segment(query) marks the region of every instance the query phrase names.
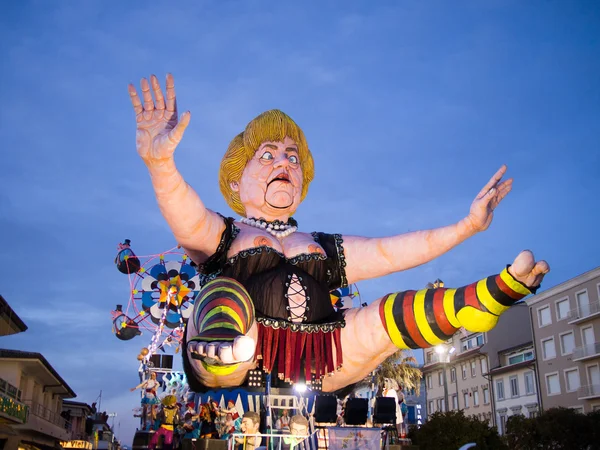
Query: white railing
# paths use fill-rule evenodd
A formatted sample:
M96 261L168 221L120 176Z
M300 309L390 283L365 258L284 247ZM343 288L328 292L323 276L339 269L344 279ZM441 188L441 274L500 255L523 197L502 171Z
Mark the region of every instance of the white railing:
M596 356L600 354L600 342L596 342L591 344L575 348L573 352L573 360L577 360Z
M29 405L29 410L30 414L34 415L63 429L69 431L71 430L71 423L67 421L57 413L38 403L31 401L25 401L25 403Z
M593 385L589 385L581 386L578 391L578 398L580 399L587 398L600 397L600 384L591 384Z
M573 321L583 319L593 315L600 314L600 301L592 302L591 303L582 305L570 310L568 316L568 321Z
M280 450L284 448L290 448L292 443L294 450L318 450L318 440L317 431L311 435L304 437L298 437L287 434L249 434L233 433L228 440L228 450L232 450L235 448L247 449L266 448L276 450ZM260 446L253 446L254 440L258 438L262 439L261 440Z

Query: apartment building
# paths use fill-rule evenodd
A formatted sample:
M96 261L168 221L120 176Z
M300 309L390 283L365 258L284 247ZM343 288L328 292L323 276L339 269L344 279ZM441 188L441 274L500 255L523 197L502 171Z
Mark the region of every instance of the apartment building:
M13 410L19 411L18 422L11 423L10 430L5 430L0 436L0 440L4 440L4 450L42 450L58 448L61 441L69 441L71 437L70 424L61 415L63 398L74 398L75 394L72 390L43 356L39 353L14 350L0 349L0 380L8 387L7 391L13 394L9 396Z
M85 403L68 400L63 400L61 416L71 424L71 441L60 442L63 449L72 448L88 450L92 450L92 442L93 420L91 417L93 410L91 406Z
M513 415L523 415L527 417L535 417L539 412L538 393L535 366L535 357L533 343L529 343L499 352L498 355L500 366L490 370L490 379L492 390L495 419L495 423L500 434L504 434L506 430L506 424L509 417Z
M487 334L487 342L481 350L487 354L490 369L488 377L490 384L490 388L494 420L500 434L504 434L506 430L506 422L510 416L520 414L531 418L539 412L539 404L535 365L535 352L532 341L533 337L529 309L526 303L522 302L513 306L501 316L498 325Z
M572 408L585 413L600 409L600 266L527 299L532 324L537 368L539 376L540 400L543 409L561 406Z
M523 302L512 307L501 316L495 328L486 333L457 333L445 344L439 348L425 350L425 365L423 370L427 388L428 413L446 410L444 384L446 382L449 410L463 409L466 415L474 415L498 427L501 432L505 431L503 425L511 414L523 414L538 410L537 389L535 385L535 355L532 349L532 335L528 306Z
M488 373L488 364L486 355L481 351L485 341L485 335L481 333L462 333L458 332L444 344L435 348L424 350L425 363L423 367L423 375L425 380L427 404L427 417L436 412L442 412L450 410L464 410L466 415L473 415L485 420L492 421L492 412L488 379L483 375Z

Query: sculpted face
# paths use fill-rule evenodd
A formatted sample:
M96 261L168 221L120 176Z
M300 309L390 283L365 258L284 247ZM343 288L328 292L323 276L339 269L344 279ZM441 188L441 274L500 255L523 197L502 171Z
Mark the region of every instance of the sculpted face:
M280 219L285 220L294 212L300 203L303 181L301 164L295 141L287 137L281 142L266 142L262 143L251 160L247 164L239 181L231 184L231 188L240 194L240 199L246 210L246 216L258 218L263 217L268 220Z

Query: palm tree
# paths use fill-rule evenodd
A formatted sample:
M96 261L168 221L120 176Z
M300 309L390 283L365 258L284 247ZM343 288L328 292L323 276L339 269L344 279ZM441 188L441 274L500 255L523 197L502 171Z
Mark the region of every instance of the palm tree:
M372 382L377 386L383 386L385 378L391 379L397 382L400 387L406 392L413 390L419 396L422 376L422 373L418 366L418 362L410 352L402 348L388 357L377 367L372 376Z

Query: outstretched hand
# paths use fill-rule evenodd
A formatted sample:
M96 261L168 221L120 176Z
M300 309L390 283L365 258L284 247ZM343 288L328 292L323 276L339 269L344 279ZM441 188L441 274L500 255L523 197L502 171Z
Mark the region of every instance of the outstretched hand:
M153 99L147 78L142 78L141 85L143 104L140 99L134 86L129 84L128 89L136 116L137 127L136 144L138 153L147 165L158 163L171 158L175 149L181 140L184 132L190 120L191 115L189 111L182 114L181 118L178 117L174 83L174 77L169 73L166 78L166 101L156 75L151 75L150 82L154 95Z
M528 250L524 250L516 257L512 265L508 269L509 272L514 278L522 283L529 288L536 287L540 285L544 277L550 270L550 268L547 262L543 260L536 262L533 253Z
M504 181L501 180L507 169L506 165L503 165L494 175L479 193L471 205L470 211L468 219L474 231L477 232L486 230L492 222L494 210L504 198L512 190L512 178Z

